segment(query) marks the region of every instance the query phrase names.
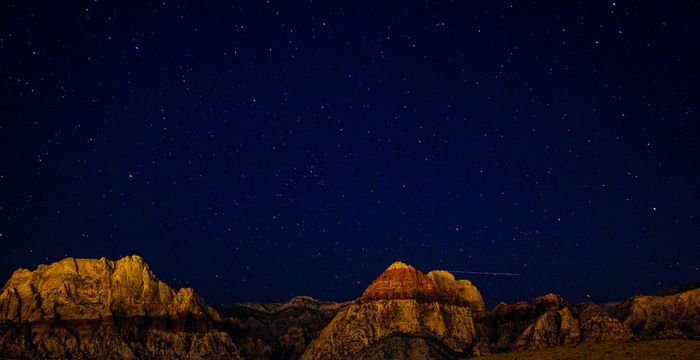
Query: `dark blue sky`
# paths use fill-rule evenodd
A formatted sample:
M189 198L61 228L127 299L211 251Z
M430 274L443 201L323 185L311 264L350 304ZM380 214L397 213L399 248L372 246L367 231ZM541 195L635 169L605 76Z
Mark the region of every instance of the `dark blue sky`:
M618 299L700 279L700 169L699 80L700 70L700 4L694 1L648 4L633 2L345 2L243 2L238 5L165 2L57 2L4 1L0 7L0 245L0 277L7 278L16 267L33 267L68 256L116 258L134 253L144 256L159 277L173 286L194 286L212 305L248 300L281 301L299 293L336 301L354 298L393 260L402 260L426 271L433 269L517 272L521 277L470 276L490 305L556 292L573 301Z

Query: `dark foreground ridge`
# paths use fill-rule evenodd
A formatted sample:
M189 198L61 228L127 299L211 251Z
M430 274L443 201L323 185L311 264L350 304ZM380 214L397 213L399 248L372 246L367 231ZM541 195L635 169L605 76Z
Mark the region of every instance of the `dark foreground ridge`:
M15 358L142 359L458 359L504 353L522 358L545 358L543 354L575 348L596 358L596 350L615 354L615 349L644 348L649 340L670 339L654 346L656 353L666 348L665 356L691 359L700 349L700 287L687 287L653 296L639 296L615 303L571 305L555 293L534 299L531 303L500 304L488 311L477 288L467 280L458 280L449 272L438 270L425 274L409 265L397 261L376 279L357 300L345 303L323 302L307 297L297 297L284 304L243 303L213 310L193 289L174 289L157 279L140 256L129 256L116 261L68 258L49 265L41 265L33 271L21 269L14 273L0 292L0 357Z

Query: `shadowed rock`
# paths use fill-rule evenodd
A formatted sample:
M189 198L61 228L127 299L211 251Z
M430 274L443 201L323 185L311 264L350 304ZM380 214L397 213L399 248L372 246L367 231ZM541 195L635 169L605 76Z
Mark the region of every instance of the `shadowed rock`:
M492 313L492 332L491 337L494 351L504 351L524 349L534 349L552 346L577 343L580 339L580 330L578 321L573 314L572 307L556 294L549 294L544 296L536 298L531 305L524 302L520 302L510 305L502 303L496 306Z
M220 310L222 317L227 318L232 323L231 335L234 341L239 347L244 358L248 360L260 359L281 360L291 360L298 359L312 340L318 336L321 331L341 309L347 307L348 303L339 303L323 301L319 301L307 296L296 296L286 303L280 304L243 303L224 307Z

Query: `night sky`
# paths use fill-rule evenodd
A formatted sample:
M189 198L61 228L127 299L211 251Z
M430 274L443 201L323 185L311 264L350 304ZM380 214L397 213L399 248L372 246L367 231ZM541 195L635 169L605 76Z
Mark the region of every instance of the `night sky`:
M238 5L165 2L57 2L3 1L0 7L0 273L3 283L17 267L33 268L68 256L115 259L128 254L142 254L158 277L174 287L193 287L213 305L243 301L283 301L299 293L329 300L351 300L396 259L426 271L433 269L521 273L516 276L469 275L490 306L556 292L573 302L616 300L700 279L700 40L700 5L697 1L617 2L412 2L246 1Z

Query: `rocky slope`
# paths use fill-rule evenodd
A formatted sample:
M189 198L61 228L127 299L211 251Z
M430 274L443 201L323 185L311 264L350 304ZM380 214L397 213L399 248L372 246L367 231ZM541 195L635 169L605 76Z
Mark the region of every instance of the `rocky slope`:
M603 317L609 319L613 319L623 325L634 337L647 338L689 337L700 336L700 288L696 288L666 295L654 296L637 296L625 301L599 305L593 304L585 304L580 307L580 317L585 320Z
M169 358L238 358L238 350L226 332L216 329L222 320L217 312L206 304L192 289L174 290L156 278L141 257L129 256L116 261L68 258L50 265L41 265L34 271L20 269L13 274L0 293L0 356L35 358L39 357L62 358L142 358L146 357Z
M341 310L306 350L301 359L382 359L397 358L418 359L423 358L450 359L472 355L477 336L470 305L480 309L484 308L482 300L480 304L472 304L480 295L471 284L457 282L449 273L435 272L429 277L408 265L396 261L369 286L360 298L346 309Z
M489 348L493 352L541 348L587 342L597 343L609 341L615 341L669 338L700 338L700 287L678 293L660 296L637 296L625 301L599 305L590 303L574 306L569 304L557 295L551 294L535 299L531 305L523 302L510 305L500 304L494 308L489 317Z
M347 307L350 303L340 303L320 301L304 296L298 296L283 304L242 303L229 306L220 309L221 316L230 320L232 327L230 333L235 343L239 345L241 355L248 359L264 359L277 360L298 359L312 340L318 336L323 328L330 322L337 312Z

